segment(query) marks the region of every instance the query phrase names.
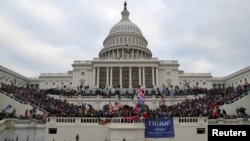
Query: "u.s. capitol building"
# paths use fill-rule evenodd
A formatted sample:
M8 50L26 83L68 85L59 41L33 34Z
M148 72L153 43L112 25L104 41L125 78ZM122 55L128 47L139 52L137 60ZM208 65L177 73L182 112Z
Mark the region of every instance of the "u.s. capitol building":
M170 87L170 85L177 86L181 89L184 83L189 83L189 86L209 89L218 87L235 86L242 84L250 80L250 67L248 66L228 76L219 78L215 78L209 73L186 73L182 70L178 70L180 65L177 60L159 60L153 57L152 53L148 47L148 42L143 35L139 27L129 19L129 12L125 1L123 10L121 13L121 20L112 27L103 42L103 46L98 55L99 57L92 60L80 60L74 61L72 65L73 69L65 73L41 73L38 78L29 78L2 66L0 66L0 71L1 81L6 84L11 83L17 86L27 86L30 88L35 88L46 89L55 88L59 89L63 88L72 89L80 89L86 87L94 93L97 89L107 88L110 89L118 89L116 88L131 90L139 85L144 89L149 89L149 93L153 89L161 89L163 84Z
M126 2L125 1L123 10L121 13L122 17L120 21L113 26L103 42L103 47L100 51L98 57L91 60L79 60L73 62L72 69L66 73L42 73L38 78L29 78L22 75L3 66L0 66L0 82L6 84L11 84L18 87L22 87L42 89L55 89L78 90L87 94L94 93L100 90L117 90L131 93L138 85L149 93L145 103L152 109L156 109L157 103L161 99L149 94L154 90L162 90L163 86L174 86L183 89L185 83L191 87L206 88L206 89L217 88L224 88L228 86L235 86L242 85L250 81L250 66L249 66L227 76L218 78L213 77L210 73L186 73L182 70L178 70L180 65L177 60L159 60L153 57L152 53L148 47L148 42L143 35L139 27L130 20ZM151 126L147 128L145 123L155 122L155 119L149 120L142 118L134 120L128 120L124 117L117 117L107 120L106 117L102 119L98 118L82 117L48 117L45 122L33 120L5 119L0 122L0 135L1 139L7 138L7 136L14 137L18 140L31 139L35 141L40 137L47 141L54 141L63 140L68 141L93 140L118 141L122 140L133 141L153 141L157 140L161 141L166 140L166 137L159 138L145 133L151 133ZM158 124L156 129L153 133L158 133L165 129L165 123L171 123L171 130L174 134L169 135L167 140L178 141L182 140L193 141L207 140L209 132L208 125L249 125L250 121L242 118L232 119L209 119L206 117L169 117L163 118L162 127ZM102 99L99 94L88 97L83 97L80 95L76 95L70 98L66 97L62 98L57 95L53 95L57 99L66 100L72 103L80 105L84 102L90 104L96 109L102 109L105 105L120 101L125 105L133 106L136 102L136 98L124 98L118 99L117 95L114 97ZM0 109L9 104L16 108L16 115L22 114L27 108L30 109L34 106L29 103L24 103L20 100L15 98L12 94L1 90L0 95L1 102ZM234 100L238 102L226 104L223 108L230 114L235 112L236 107L244 105L249 110L249 92L246 92L240 99ZM167 101L172 103L166 105L177 103L189 97L185 96L186 97L176 98L173 103L168 98ZM37 113L42 114L44 113L38 109Z

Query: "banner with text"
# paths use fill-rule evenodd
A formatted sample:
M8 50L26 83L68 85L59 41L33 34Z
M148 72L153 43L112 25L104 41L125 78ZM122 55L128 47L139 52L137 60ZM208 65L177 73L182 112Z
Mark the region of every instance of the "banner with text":
M159 118L146 118L145 121L145 138L159 138L174 137L174 131L173 118L171 117L161 117Z
M225 140L229 140L229 139L233 140L244 141L248 141L250 136L250 125L246 124L236 125L208 125L208 141L217 140L221 140L221 139Z

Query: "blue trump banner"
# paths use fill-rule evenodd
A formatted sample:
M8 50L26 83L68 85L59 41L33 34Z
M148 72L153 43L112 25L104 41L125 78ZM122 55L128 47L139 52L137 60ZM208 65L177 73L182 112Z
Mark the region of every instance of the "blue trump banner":
M174 133L173 118L171 117L161 117L159 118L146 118L145 121L145 138L159 138L174 137Z

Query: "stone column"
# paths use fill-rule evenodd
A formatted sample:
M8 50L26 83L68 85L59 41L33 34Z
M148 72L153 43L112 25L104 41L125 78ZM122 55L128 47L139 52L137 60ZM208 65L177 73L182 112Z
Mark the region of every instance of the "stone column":
M120 67L120 86L122 89L122 67Z
M143 74L142 79L143 77L143 81L142 84L143 82L143 87L146 88L145 83L145 67L143 67Z
M124 49L122 49L122 58L126 58L124 56Z
M99 73L100 69L101 68L97 67L97 88L101 87L99 85Z
M141 67L139 67L139 85L142 85L141 80Z
M129 69L129 88L132 88L132 76L131 72L132 68L130 66Z
M109 67L106 67L106 87L110 86L109 85Z
M96 85L96 75L95 77L96 73L96 68L94 66L93 71L93 86L95 89Z
M115 55L118 60L119 57L118 55L119 51L117 48L116 51Z
M113 73L112 68L114 67L110 67L110 87L113 88L113 84L112 86L113 82Z
M156 79L155 77L156 81L156 86L159 87L159 78L158 74L159 76L159 71L157 67L156 66L155 72L156 70Z
M152 81L153 89L155 86L155 82L154 71L154 67L152 67Z
M131 49L131 58L134 59L134 51L135 50Z

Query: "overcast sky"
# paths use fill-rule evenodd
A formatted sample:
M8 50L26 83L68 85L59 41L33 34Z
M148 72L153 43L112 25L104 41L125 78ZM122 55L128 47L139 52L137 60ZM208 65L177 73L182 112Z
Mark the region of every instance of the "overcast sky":
M0 65L19 73L27 77L37 77L42 73L65 73L72 69L73 60L91 60L98 57L99 52L103 47L103 42L113 25L119 22L123 8L124 0L0 0ZM187 73L210 73L215 77L223 77L249 66L250 58L250 0L127 0L127 7L130 14L130 20L138 26L141 30L148 43L148 47L154 56L160 60L177 60L180 65L179 69Z

